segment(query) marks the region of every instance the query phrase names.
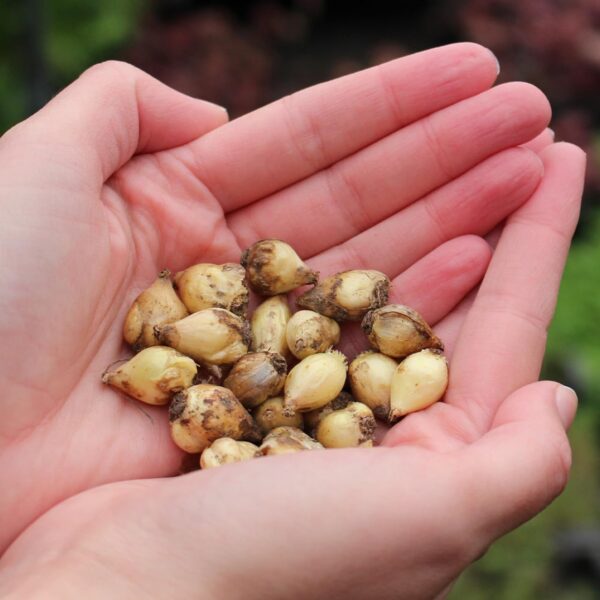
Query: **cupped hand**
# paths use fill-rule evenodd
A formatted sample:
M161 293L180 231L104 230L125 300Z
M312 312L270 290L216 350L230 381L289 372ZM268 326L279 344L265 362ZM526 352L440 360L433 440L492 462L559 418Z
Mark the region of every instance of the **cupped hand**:
M0 178L3 200L2 367L5 385L2 403L0 475L4 546L48 507L77 492L105 482L167 475L176 471L181 456L170 442L163 409L146 409L98 385L98 373L121 352L121 321L130 301L164 266L176 270L195 262L236 260L242 247L263 236L286 238L323 273L364 264L394 276L394 298L419 308L454 350L448 402L406 419L389 432L383 448L367 451L336 451L273 459L170 480L118 483L87 492L57 507L23 535L2 560L5 583L34 566L40 571L70 551L83 558L73 577L95 562L125 572L124 586L191 585L246 592L255 575L262 585L286 587L277 597L332 597L348 588L347 598L405 588L408 596L446 584L473 552L547 503L565 481L567 445L553 400L556 384L540 384L514 392L536 378L563 262L577 214L583 160L578 150L561 144L542 151L547 174L533 199L511 216L477 300L459 300L479 282L489 260L489 246L473 234L484 235L526 201L541 180L542 162L531 150L513 147L538 136L530 147L544 147L549 109L541 93L526 84L509 84L487 91L497 74L492 56L478 45L462 44L418 54L301 92L226 125L222 110L180 95L126 65L108 64L90 70L39 113L2 137ZM136 564L147 576L158 551L177 559L161 582L133 577ZM421 559L424 580L406 578L403 565ZM563 421L568 424L573 408L567 396ZM534 437L521 450L519 434ZM485 496L503 493L501 504Z

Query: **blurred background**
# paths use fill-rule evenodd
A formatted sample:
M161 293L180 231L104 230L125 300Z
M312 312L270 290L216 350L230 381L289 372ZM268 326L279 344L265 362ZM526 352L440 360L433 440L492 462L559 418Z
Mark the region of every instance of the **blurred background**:
M210 2L198 0L22 0L3 7L0 32L0 133L30 114L89 65L112 57L130 61L178 90L227 106L233 118L297 89L409 53L445 43L466 40L479 42L494 50L503 68L499 80L524 80L539 86L549 97L554 109L553 125L557 138L577 143L588 151L589 161L584 210L565 275L545 366L545 376L561 380L578 391L581 409L570 434L574 449L574 470L566 492L544 513L498 543L459 580L450 597L456 599L600 599L600 1L591 0L422 0L356 2L328 0L272 0Z

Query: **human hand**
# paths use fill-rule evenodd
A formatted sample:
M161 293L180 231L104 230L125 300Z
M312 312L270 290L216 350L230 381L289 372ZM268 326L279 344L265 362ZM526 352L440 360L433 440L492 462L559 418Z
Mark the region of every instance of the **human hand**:
M32 119L2 139L2 184L11 220L4 219L3 362L7 383L3 402L1 476L3 489L2 514L12 516L3 532L5 545L35 517L63 498L102 482L171 474L181 458L170 442L163 411L149 407L144 415L137 405L98 387L98 374L119 352L121 320L130 300L165 265L174 271L199 260L234 261L245 244L266 235L287 239L325 273L361 260L396 276L397 298L416 306L433 322L444 316L481 277L490 255L485 243L465 233L484 234L527 199L542 175L538 158L524 149L505 150L540 133L549 118L546 100L531 86L512 83L470 98L491 86L496 73L493 59L481 48L465 43L414 56L292 96L197 139L198 135L224 121L224 114L181 96L123 65L103 65L84 76ZM162 114L175 103L180 107L168 124Z
M574 416L576 400L572 392L552 382L529 383L537 379L563 265L577 217L584 169L583 153L573 145L555 144L541 152L546 175L532 198L508 219L478 295L468 298L438 324L437 330L449 344L452 377L445 402L408 416L392 428L380 448L313 452L266 458L174 478L114 483L84 492L54 508L23 534L0 562L0 590L18 597L90 597L98 597L301 598L431 598L443 595L453 580L498 537L537 513L561 491L568 477L570 451L565 431Z

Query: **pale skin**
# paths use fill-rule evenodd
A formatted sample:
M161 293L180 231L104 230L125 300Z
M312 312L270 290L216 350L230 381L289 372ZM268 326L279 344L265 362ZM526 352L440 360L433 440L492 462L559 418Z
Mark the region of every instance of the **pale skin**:
M1 253L0 323L3 393L0 402L0 549L0 594L17 598L159 598L393 599L442 597L456 577L496 539L546 507L564 489L571 462L566 431L577 409L574 393L554 382L537 382L563 266L578 216L585 162L581 149L551 140L548 103L540 91L522 82L492 87L497 71L493 55L475 44L458 44L407 57L296 94L227 124L227 114L218 107L179 94L126 64L110 63L92 68L36 114L0 139ZM99 384L105 366L124 354L120 326L131 301L165 266L175 272L193 263L238 261L241 249L264 236L286 239L323 275L351 267L381 269L394 279L392 299L419 309L447 345L452 380L444 402L406 418L386 433L382 448L314 452L261 459L175 478L182 455L170 441L165 409L140 405ZM344 348L352 354L361 346L355 330Z

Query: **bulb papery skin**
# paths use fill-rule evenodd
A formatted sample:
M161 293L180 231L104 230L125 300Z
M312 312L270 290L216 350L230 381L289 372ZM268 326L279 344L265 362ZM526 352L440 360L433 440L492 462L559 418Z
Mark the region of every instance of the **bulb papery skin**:
M286 336L286 332L287 324L292 315L292 313L285 295L277 295L266 299L255 309L251 319L252 350L256 352L263 351L275 352L287 358L290 354L287 343Z
M443 350L443 344L420 314L406 306L395 304L391 304L369 312L363 320L362 327L367 335L372 346L384 354L393 358L402 358L426 348Z
M376 417L382 420L388 420L390 408L391 384L398 363L393 359L383 354L376 352L368 351L360 354L350 363L348 374L351 389L354 396L357 400L370 407Z
M186 452L193 453L200 453L218 438L227 437L237 440L256 442L260 441L261 435L250 415L229 389L220 386L200 384L191 387L179 393L174 397L169 409L169 417L172 438L176 445Z
M286 334L287 345L291 353L300 360L312 354L324 352L339 342L340 338L340 326L335 320L310 310L302 310L295 313L287 323Z
M261 295L271 296L288 292L303 285L316 283L318 279L318 273L312 270L307 264L302 261L294 249L288 243L275 239L267 239L256 242L242 253L241 263L246 269L248 283L252 290Z
M321 420L326 416L334 411L340 410L347 407L350 403L355 402L355 398L349 393L345 391L341 391L333 400L320 408L303 413L305 429L312 437L315 437L316 430Z
M137 352L148 347L161 345L154 331L155 327L172 323L187 316L189 312L177 295L173 287L168 270L163 270L152 284L138 295L132 304L124 320L123 333L124 340Z
M278 427L285 426L292 427L303 430L304 428L304 417L300 412L290 416L284 415L284 401L283 396L277 396L267 400L254 409L252 415L259 429L266 435L272 430Z
M260 451L264 456L288 454L308 450L314 450L323 449L322 445L302 431L293 427L278 427L270 432L264 439L260 447Z
M245 280L245 270L241 265L234 263L227 263L219 265L210 263L202 263L192 266L176 274L174 278L175 287L184 304L191 313L210 308L222 308L242 317L246 317L249 295Z
M355 402L340 410L334 411L323 418L318 425L316 432L316 439L326 448L373 447L376 423L373 413L369 407L361 403Z
M200 467L203 469L213 468L229 464L237 463L261 456L258 446L249 442L233 440L232 438L224 437L216 440L207 448L202 453L200 459Z
M141 351L126 362L114 370L109 367L102 375L102 382L112 386L133 398L151 405L163 405L168 403L172 395L192 385L197 369L196 365L192 359L181 354L172 348L161 346L152 346Z
M284 391L284 414L293 415L296 411L305 412L319 408L325 405L335 398L341 391L345 383L347 368L347 362L345 356L336 350L323 353L313 354L304 359L290 370L285 383Z
M387 301L389 293L390 281L386 275L378 271L372 270L349 270L328 277L319 282L315 287L301 295L296 302L299 307L315 311L338 321L358 321L370 310L383 306Z
M279 354L267 352L259 352L245 354L235 363L229 374L225 379L223 385L232 391L241 403L247 408L253 408L282 391L286 377L287 369L287 364L284 358Z
M247 353L251 338L249 324L243 319L224 309L212 308L196 312L177 322L156 329L160 342L172 347L199 362L220 365L225 365L234 363Z
M441 351L433 349L426 349L406 357L398 366L393 377L391 387L391 402L390 421L393 422L410 413L427 408L442 398L448 385L449 374L447 362Z

